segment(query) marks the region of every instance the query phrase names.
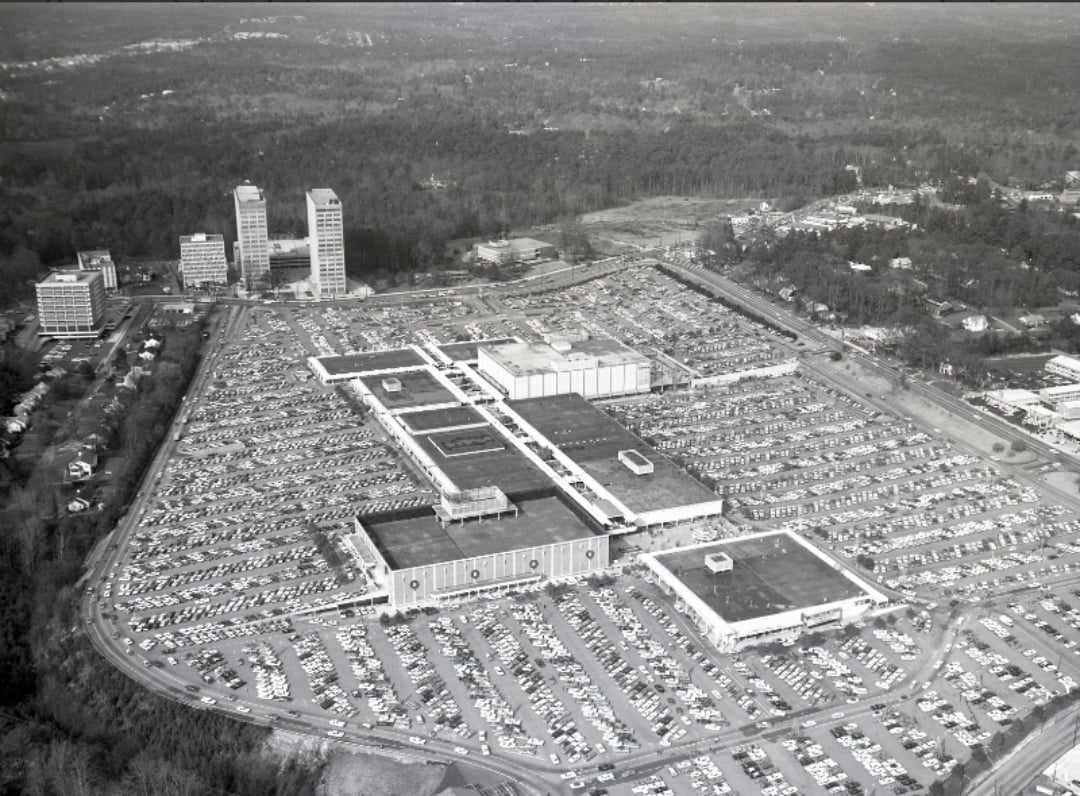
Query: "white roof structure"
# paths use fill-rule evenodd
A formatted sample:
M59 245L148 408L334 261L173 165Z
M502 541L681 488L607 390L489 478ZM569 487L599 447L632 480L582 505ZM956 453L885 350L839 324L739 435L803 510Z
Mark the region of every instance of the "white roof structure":
M1054 373L1059 375L1074 376L1080 379L1080 360L1074 357L1063 355L1058 355L1047 361L1044 365L1044 370L1050 373Z
M972 315L963 319L962 324L963 328L968 331L975 332L985 331L989 326L989 322L985 315Z
M1040 396L1033 391L1024 389L1002 389L985 392L985 398L990 402L1018 408L1026 408L1040 403Z

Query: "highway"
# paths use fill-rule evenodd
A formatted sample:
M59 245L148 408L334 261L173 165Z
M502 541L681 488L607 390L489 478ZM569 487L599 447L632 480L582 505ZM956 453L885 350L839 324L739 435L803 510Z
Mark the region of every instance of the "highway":
M746 288L715 272L664 262L667 267L689 281L711 287L728 300L739 304L823 350L830 351L842 350L840 342L788 310L778 306L760 294ZM1022 443L1038 457L1052 461L1067 461L1080 467L1080 459L1055 448L1002 419L974 408L961 399L915 378L907 378L907 387L912 393L933 403L946 412L979 425L1006 441ZM895 383L905 378L905 374L899 369L851 348L847 355L872 374ZM835 383L837 377L829 375L827 367L812 362L808 358L804 365Z
M1080 704L1059 713L1030 735L1001 759L994 761L993 767L963 790L969 796L1013 796L1022 792L1025 787L1056 760L1080 741Z

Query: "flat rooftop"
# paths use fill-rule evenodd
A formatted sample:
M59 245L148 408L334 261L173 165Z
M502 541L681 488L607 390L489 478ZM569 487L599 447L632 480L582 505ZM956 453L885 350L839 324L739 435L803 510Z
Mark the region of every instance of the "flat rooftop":
M525 375L551 372L554 368L569 369L574 356L596 358L598 366L613 366L630 363L649 364L648 358L618 341L611 339L591 339L572 343L569 352L560 352L547 343L529 342L516 342L492 345L482 345L485 351L507 371L515 375Z
M329 188L314 188L306 192L316 206L340 205L340 201L335 191Z
M242 202L257 202L263 200L263 193L257 186L246 184L235 187L235 196Z
M367 522L364 517L359 518L391 569L403 569L593 536L591 528L556 496L515 501L519 511L518 517L507 516L497 519L473 520L441 527L433 513L410 518Z
M746 539L729 540L654 555L655 560L664 566L726 622L734 623L794 609L805 609L867 594L868 593L785 531ZM717 552L727 553L735 564L730 572L713 573L705 567L705 556Z
M445 428L475 424L482 424L487 425L487 421L472 407L464 406L453 407L413 412L400 416L401 420L412 434L419 434Z
M92 280L101 278L100 272L93 270L59 270L51 272L38 282L39 285L58 285L84 283L88 283Z
M634 512L639 513L721 500L714 492L577 393L542 398L508 401L507 405ZM654 472L637 476L618 460L618 452L633 448L654 464Z
M552 487L553 483L504 437L490 426L486 426L429 434L415 438L417 442L453 483L461 490L487 486L496 486L513 499L513 494Z
M426 369L389 374L360 376L360 381L375 394L387 409L398 409L452 402L456 400L455 396L450 392ZM400 391L389 392L384 389L383 382L392 379L399 381L401 385Z
M320 357L316 359L331 376L339 376L349 374L360 375L367 372L399 368L420 367L427 363L414 349L406 348L356 354Z
M455 362L475 362L478 357L478 349L480 345L499 345L517 342L514 338L494 338L483 340L458 342L439 345L438 349Z

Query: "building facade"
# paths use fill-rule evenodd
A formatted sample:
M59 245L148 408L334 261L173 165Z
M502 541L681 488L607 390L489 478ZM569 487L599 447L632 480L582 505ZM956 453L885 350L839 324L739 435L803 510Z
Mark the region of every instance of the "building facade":
M511 587L543 579L573 578L606 569L610 563L609 536L600 535L452 560L399 569L394 569L384 558L368 533L361 518L356 518L354 539L367 561L374 561L372 575L377 584L387 592L390 607L401 608L476 595L486 591Z
M590 340L572 344L512 343L493 346L480 346L478 353L478 370L510 399L515 400L576 393L588 398L599 398L649 392L651 388L651 362L647 357L613 340Z
M240 270L241 278L245 286L251 287L264 283L268 278L270 264L269 255L266 202L262 190L255 186L246 184L235 187L234 194L239 260L236 264Z
M184 288L194 287L204 284L227 284L228 267L225 252L223 235L218 234L195 233L187 236L180 236L180 249L181 253L180 268Z
M96 270L52 272L36 285L36 293L40 335L61 338L95 338L101 333L105 310L105 297L104 278L101 272Z
M311 283L317 299L343 295L347 291L343 239L343 220L341 203L335 192L328 188L316 188L307 192L306 196L311 269Z
M531 238L517 238L509 240L490 241L478 244L475 251L476 257L479 261L493 265L499 265L515 262L528 262L544 259L554 259L557 255L556 248L551 244Z
M116 267L108 250L90 250L77 252L77 259L79 271L97 270L102 273L104 287L106 291L116 290L118 286L118 281Z

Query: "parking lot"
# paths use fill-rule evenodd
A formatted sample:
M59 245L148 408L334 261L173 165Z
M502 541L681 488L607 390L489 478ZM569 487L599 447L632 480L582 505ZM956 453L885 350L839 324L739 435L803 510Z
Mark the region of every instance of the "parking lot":
M723 384L717 378L786 361L793 354L787 342L654 269L638 267L551 294L482 297L383 306L254 309L225 348L205 389L186 398L169 460L117 568L95 594L125 647L149 666L164 668L225 706L313 711L329 730L381 727L420 747L438 738L473 756L495 755L561 776L567 792L656 793L918 793L1038 711L1080 678L1080 592L1058 587L1080 570L1080 517L1075 504L1005 464L995 463L807 377L793 373ZM746 529L795 530L913 605L855 626L810 634L793 645L770 644L732 657L717 654L629 554L619 559L612 575L586 583L549 583L490 600L454 603L382 620L366 596L374 586L343 544L357 510L386 511L430 504L435 498L345 386L322 387L303 365L307 356L377 351L412 344L514 335L526 339L583 329L620 338L654 359L660 372L713 381L708 385L598 403L598 407L687 469L728 502L728 518L628 538L625 547L704 541Z

